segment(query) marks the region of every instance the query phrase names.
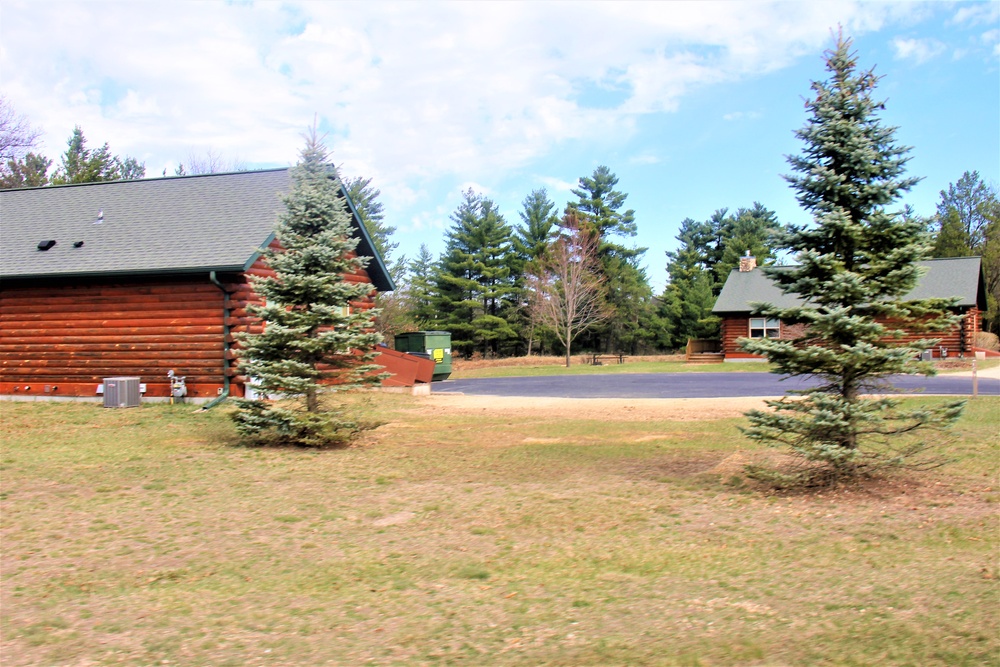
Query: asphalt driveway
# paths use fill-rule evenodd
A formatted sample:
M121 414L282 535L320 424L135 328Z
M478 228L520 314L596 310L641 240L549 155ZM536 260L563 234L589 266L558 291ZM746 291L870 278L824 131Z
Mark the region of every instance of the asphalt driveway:
M783 378L774 374L759 372L729 372L725 373L672 373L493 378L448 380L432 385L434 393L460 393L470 395L537 397L590 398L709 398L779 396L790 390L805 388L819 383L811 378ZM940 375L932 378L920 376L895 376L890 383L900 392L906 394L918 393L952 395L971 395L973 387L972 377ZM1000 395L1000 379L992 377L979 377L978 387L980 395Z

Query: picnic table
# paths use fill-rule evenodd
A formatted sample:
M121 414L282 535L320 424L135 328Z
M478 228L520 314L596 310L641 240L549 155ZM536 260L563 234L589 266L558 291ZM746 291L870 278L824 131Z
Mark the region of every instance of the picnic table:
M606 361L610 363L613 362L619 364L625 363L626 355L621 353L617 354L595 354L592 355L591 364L595 366L602 365Z

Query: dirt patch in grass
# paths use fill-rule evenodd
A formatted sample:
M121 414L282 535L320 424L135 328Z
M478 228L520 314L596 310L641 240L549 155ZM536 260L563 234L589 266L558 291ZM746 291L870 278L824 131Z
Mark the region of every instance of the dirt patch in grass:
M493 415L549 416L569 420L579 419L621 421L702 421L735 418L741 417L748 409L765 409L764 398L657 399L588 399L473 396L454 394L434 394L420 400L427 409L457 414L487 413Z

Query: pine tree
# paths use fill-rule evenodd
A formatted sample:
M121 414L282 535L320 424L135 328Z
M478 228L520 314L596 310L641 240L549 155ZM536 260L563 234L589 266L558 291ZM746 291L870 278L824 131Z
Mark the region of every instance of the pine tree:
M328 400L330 393L377 381L371 361L382 336L372 332L373 310L354 310L352 304L363 300L374 288L369 284L346 281L344 277L364 267L368 259L352 256L358 240L352 237L351 218L345 200L340 196L341 186L324 146L313 130L309 135L299 163L292 171L293 187L283 199L286 209L279 217L275 234L282 248L265 250L265 256L275 276L253 279L254 290L265 300L265 305L248 307L248 312L264 321L263 332L240 336L240 369L256 381L258 391L266 397L279 396L284 400L276 402L268 398L236 401L240 410L233 415L238 430L248 443L322 446L343 443L359 428Z
M101 148L94 150L87 147L87 141L80 126L76 126L67 143L67 151L63 154L61 166L50 180L54 184L71 184L144 178L146 168L134 158L126 156L124 159L111 153L110 146L106 142Z
M435 306L436 289L438 266L426 245L421 243L417 257L409 262L408 266L409 282L407 291L408 307L414 321L423 329L437 329L440 313Z
M481 289L482 312L473 321L476 339L482 347L484 355L495 355L501 352L506 344L517 340L518 334L512 323L517 319L516 304L522 266L517 262L513 247L513 231L500 213L497 204L484 196L480 203L480 217L477 237L481 245L476 257Z
M463 200L451 215L452 227L448 230L445 250L440 260L436 286L435 305L444 327L451 332L452 349L467 356L471 354L476 343L474 335L475 328L472 323L479 303L478 297L480 290L475 255L479 248L475 232L478 225L479 196L470 189L463 193Z
M805 333L795 340L745 339L741 346L748 352L767 356L777 373L820 378L819 387L801 392L800 400L768 401L774 412L750 411L748 437L770 445L789 445L809 466L789 476L770 471L771 481L801 483L850 477L889 465L926 466L928 446L911 433L918 428L950 426L961 413L962 403L949 403L945 407L902 410L897 401L887 397L868 398L864 395L883 390L889 375L933 372L916 357L934 341L902 344L893 340L903 327L932 329L952 323L945 300L902 301L920 276L917 262L928 252L920 222L884 209L919 180L904 177L908 148L894 144L895 128L882 126L877 112L885 107L871 96L879 79L872 71L858 71L850 40L841 37L826 59L830 80L813 84L814 97L806 101L811 117L797 135L806 144L802 155L788 158L797 175L786 177L797 192L798 202L815 216L813 226L792 226L783 236L783 245L797 255L798 266L764 270L785 292L800 295L802 306L783 310L764 304L757 309L759 314L806 325Z
M772 238L781 228L774 211L769 210L757 201L751 208L739 208L737 213L728 220L723 239L721 256L713 268L718 286L717 295L732 269L738 268L740 257L748 254L756 258L757 265L764 266L773 263L775 256Z
M590 177L579 177L579 187L571 192L578 197L578 201L568 205L570 209L584 214L591 222L602 241L606 242L609 236L615 235L634 238L638 230L635 220L635 211L631 209L620 211L629 195L615 189L619 179L607 166L599 165Z
M663 323L660 345L672 350L684 348L689 338L713 338L718 334L719 321L711 312L715 301L712 265L704 241L711 236L709 222L697 222L688 217L683 221L676 239L681 243L677 250L667 252L669 282L662 297L659 313Z
M583 341L585 345L610 351L637 350L640 345L651 342L652 294L647 275L641 265L641 258L647 248L629 247L617 241L615 237L630 238L637 234L635 211L631 209L622 210L628 195L616 188L619 179L607 166L599 165L590 177L579 177L578 188L572 191L579 201L569 203L567 213L573 212L581 223L589 226L595 231L600 242L599 251L609 302L616 312L604 328L595 331L589 341Z
M379 200L382 191L373 186L371 177L356 177L343 180L349 198L353 204L374 245L375 250L385 263L390 277L396 287L393 291L379 293L375 297L375 305L379 312L375 322L376 329L388 338L400 332L411 330L414 325L405 305L406 301L404 282L408 264L407 256L392 257L399 245L390 238L398 229L385 223L384 205Z
M514 247L526 262L539 259L548 247L553 235L553 230L559 221L558 216L553 212L555 205L548 197L546 189L542 188L533 191L522 201L522 209L519 213L522 223L515 231Z
M965 234L967 246L975 252L980 253L985 242L987 230L991 222L997 220L1000 207L996 187L983 182L977 171L965 171L957 183L949 184L948 189L940 192L941 200L937 206L938 217L943 225L950 213L954 211Z
M409 262L405 256L397 258L392 257L399 246L398 242L392 241L392 235L397 231L397 227L389 225L385 222L384 206L379 199L381 191L374 186L370 177L349 178L344 182L348 195L353 203L374 244L377 251L385 263L394 282L401 280Z
M496 354L501 344L517 338L517 334L506 317L515 292L514 277L512 273L512 231L497 210L495 203L469 189L463 195L463 200L452 216L453 225L447 233L447 245L437 275L436 306L440 311L443 327L452 332L452 348L467 356L480 349L484 354Z
M939 258L958 257L965 257L972 254L969 244L969 238L962 223L958 210L950 207L940 221L940 228L936 235L932 252L933 257Z
M549 199L545 187L531 192L522 202L522 210L518 213L523 224L516 228L513 243L517 258L516 270L517 274L516 286L518 290L522 324L521 329L526 333L527 355L531 356L536 338L537 318L537 309L532 308L530 291L525 287L523 278L540 270L540 263L544 258L553 239L554 229L559 223L559 217L553 212L556 204Z
M660 345L672 349L683 348L689 338L701 339L718 337L720 320L711 313L714 303L732 269L738 266L739 258L747 252L756 257L760 266L771 264L774 258L773 233L781 229L775 214L756 201L751 208L740 208L733 216L727 208L717 209L708 220L701 222L688 218L683 221L676 239L680 242L677 250L667 252L669 282L662 297L659 311L661 326Z
M0 169L0 188L6 189L34 187L40 187L49 183L48 170L53 162L49 159L29 151L22 159L8 159L6 168Z

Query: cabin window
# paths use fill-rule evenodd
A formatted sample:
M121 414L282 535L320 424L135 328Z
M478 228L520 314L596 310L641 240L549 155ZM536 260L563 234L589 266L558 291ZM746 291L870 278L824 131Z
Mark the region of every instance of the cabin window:
M778 319L774 318L750 318L750 338L778 338L780 334L780 324Z

